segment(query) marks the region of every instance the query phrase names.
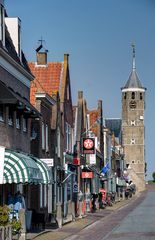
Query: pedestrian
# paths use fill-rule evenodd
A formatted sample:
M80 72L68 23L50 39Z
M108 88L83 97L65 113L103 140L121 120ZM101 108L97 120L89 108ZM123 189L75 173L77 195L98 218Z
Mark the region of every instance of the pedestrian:
M23 196L20 192L19 190L15 195L14 206L14 210L16 213L16 219L19 220L19 213L20 209L26 209L25 200Z
M11 192L8 194L8 206L10 211L9 214L9 218L11 222L13 218L14 208L14 198Z

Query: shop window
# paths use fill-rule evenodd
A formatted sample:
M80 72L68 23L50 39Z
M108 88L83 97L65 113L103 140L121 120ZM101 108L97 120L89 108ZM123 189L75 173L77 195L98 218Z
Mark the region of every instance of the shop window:
M8 120L8 124L11 126L13 126L13 122L14 112L11 108L10 106L9 109Z
M4 106L2 105L0 105L0 121L3 122L4 122Z
M41 184L40 187L40 208L43 208L47 206L47 189L45 184Z

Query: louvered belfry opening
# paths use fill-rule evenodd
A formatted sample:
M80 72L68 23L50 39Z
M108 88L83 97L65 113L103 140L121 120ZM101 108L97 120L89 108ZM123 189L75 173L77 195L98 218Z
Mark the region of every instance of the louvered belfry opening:
M43 47L42 42L44 40L40 40L41 42L41 43L37 49L36 48L37 61L37 65L46 65L47 63L47 54L48 50L47 50Z

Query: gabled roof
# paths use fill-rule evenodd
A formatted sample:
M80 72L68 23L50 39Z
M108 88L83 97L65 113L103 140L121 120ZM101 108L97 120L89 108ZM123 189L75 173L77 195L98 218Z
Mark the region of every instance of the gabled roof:
M31 89L30 96L31 102L34 106L35 102L35 93L38 92L45 92L49 94L51 96L59 92L60 92L60 87L61 89L63 75L64 63L62 62L51 62L44 66L40 65L35 64L37 63L31 62L29 64L32 74L36 77L35 78L31 83Z

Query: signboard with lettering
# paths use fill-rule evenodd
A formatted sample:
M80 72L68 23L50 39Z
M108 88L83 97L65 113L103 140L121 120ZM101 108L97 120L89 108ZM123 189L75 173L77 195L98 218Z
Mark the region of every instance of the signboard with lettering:
M82 178L93 178L93 172L82 172Z
M94 154L95 152L95 138L83 138L82 141L82 146L83 154Z
M54 165L54 159L52 158L49 158L45 159L40 159L44 162L49 166L47 167L53 167Z

